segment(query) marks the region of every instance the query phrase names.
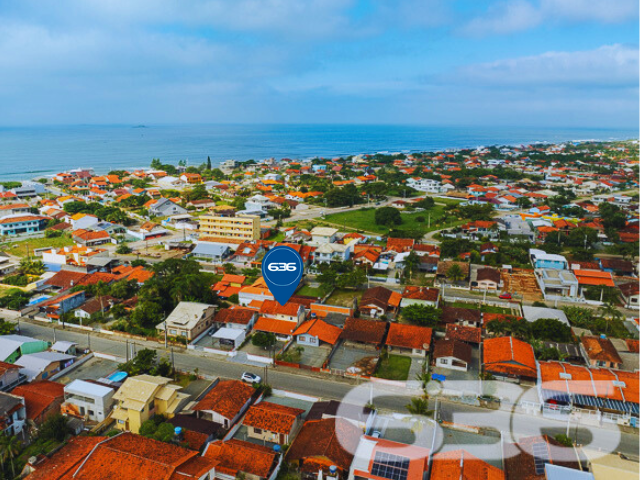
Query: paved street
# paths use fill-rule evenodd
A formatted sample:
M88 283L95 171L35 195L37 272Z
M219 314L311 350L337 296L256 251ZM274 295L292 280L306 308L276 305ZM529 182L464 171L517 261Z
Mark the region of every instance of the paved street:
M357 385L364 382L357 380L323 376L304 371L299 374L294 370L270 367L266 373L264 368L248 366L230 362L223 359L191 351L176 350L173 355L176 369L193 372L196 367L200 374L230 378L239 378L243 371L249 371L267 377L267 381L275 388L293 391L327 399L342 399ZM442 419L462 424L483 425L483 418L487 419L485 424L504 433L513 432L516 437L545 433L565 433L566 423L536 417L533 422L530 415L501 411L495 411L446 402L438 401ZM606 449L611 445L618 445L617 450L629 455L636 456L639 448L638 435L624 433L620 434L615 426L608 424L603 428L599 428L592 447ZM380 408L405 413L405 405L409 402L409 398L416 395L416 391L387 387L376 386L384 396L376 397L374 403ZM127 343L120 337L106 338L102 335L90 334L91 350L122 357L126 355ZM53 342L53 329L48 326L20 321L21 334ZM88 334L57 327L56 332L56 340L67 340L76 342L83 346L88 346ZM157 343L136 341L133 348L137 350L144 348L152 348L162 355L170 357L171 353ZM579 442L586 445L592 437L588 429L582 426L577 429ZM575 425L570 428L571 437L575 436ZM365 392L369 391L370 387L366 387Z

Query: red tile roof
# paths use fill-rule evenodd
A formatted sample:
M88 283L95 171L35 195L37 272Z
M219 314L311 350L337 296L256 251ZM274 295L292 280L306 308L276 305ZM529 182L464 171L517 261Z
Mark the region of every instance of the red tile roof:
M216 313L214 320L217 323L230 323L246 325L249 323L256 313L256 311L251 309L243 308L223 308Z
M250 407L242 422L245 425L280 434L290 434L294 426L296 421L306 410L281 405L268 402L262 402Z
M80 464L97 444L107 439L107 437L99 436L92 437L84 436L71 437L67 444L50 457L35 466L35 471L26 477L26 480L60 480L64 478L70 478L70 475L77 469ZM119 478L125 480L123 476Z
M432 339L432 328L396 323L390 323L389 330L385 344L393 347L408 348L422 350L429 350Z
M512 337L499 337L497 338L485 339L483 343L483 360L484 368L488 371L500 374L505 374L535 378L537 375L536 365L533 347L529 344Z
M481 460L464 450L457 450L435 454L432 459L432 463L431 478L441 480L505 480L505 474L502 470Z
M340 328L325 322L320 318L307 321L301 324L293 333L294 336L304 334L308 334L319 338L320 341L334 345L337 341L342 331Z
M562 447L557 441L545 435L532 437L521 438L517 444L505 443L503 447L505 472L509 480L544 480L546 477L544 471L540 474L536 473L534 456L533 451L533 445L538 444L545 444L548 458L548 463L573 469L580 470L579 466L577 456L573 448Z
M410 286L406 286L402 294L402 298L421 300L425 301L436 302L440 294L440 290L436 288L426 287Z
M592 360L609 362L619 364L623 363L618 353L610 339L593 336L583 336L581 339L582 345L588 357Z
M291 302L287 302L284 306L274 300L265 300L262 305L260 312L263 315L278 315L297 316L301 305L298 303Z
M469 343L473 343L477 344L481 343L482 339L482 330L479 328L468 326L459 325L451 323L446 325L446 329L445 338L450 339L457 340Z
M220 380L217 385L208 392L203 399L199 401L193 409L196 411L213 411L228 419L232 419L239 414L244 406L252 397L256 391L253 387L238 380Z
M382 321L370 320L360 318L350 317L345 322L341 336L343 340L367 343L377 345L381 345L384 339L387 327L387 323Z
M274 467L274 465L277 460L277 455L271 448L240 440L232 439L226 442L218 441L209 444L204 454L205 458L217 461L216 471L234 477L236 477L239 472L243 472L263 478L268 478Z
M295 322L285 320L281 320L264 317L260 317L256 322L253 328L254 331L260 331L273 333L275 334L287 336L292 335L297 326Z
M27 418L31 420L38 419L51 405L57 401L62 401L64 398L64 385L54 382L46 380L43 380L21 385L15 388L12 392L15 395L20 396L25 398Z

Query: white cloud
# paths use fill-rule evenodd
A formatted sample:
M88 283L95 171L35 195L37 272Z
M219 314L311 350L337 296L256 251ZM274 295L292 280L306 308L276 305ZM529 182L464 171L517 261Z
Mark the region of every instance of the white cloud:
M611 1L589 0L540 0L536 2L529 0L504 0L490 5L486 13L472 19L459 29L461 33L471 36L484 36L494 34L509 34L534 28L544 23L564 23L587 22L616 23L637 20L638 14L638 0L615 0Z
M436 82L495 87L511 86L518 87L561 86L572 87L625 87L638 85L639 57L638 46L614 44L603 46L594 50L571 52L547 52L539 55L523 57L461 67L454 72L439 78Z

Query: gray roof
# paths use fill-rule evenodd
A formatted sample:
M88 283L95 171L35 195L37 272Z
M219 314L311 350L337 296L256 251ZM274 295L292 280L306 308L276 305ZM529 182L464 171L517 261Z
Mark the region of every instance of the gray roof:
M533 322L539 319L544 318L549 318L556 319L565 324L569 326L569 322L565 313L561 310L550 308L539 307L523 306L522 309L524 318L529 322Z
M75 342L65 341L57 341L56 343L51 346L51 350L55 352L58 352L63 353L73 346L77 345L79 344Z
M36 353L24 355L17 360L16 359L15 365L21 366L21 373L23 373L31 380L36 377L45 370L47 366L54 362L56 362L75 359L73 355L68 355L55 352L39 352L41 353Z
M6 335L0 336L0 359L4 360L10 356L24 344L32 342L38 342L39 340L33 338L20 335L12 335Z
M193 255L219 256L224 254L230 249L227 245L211 242L198 242L192 252Z

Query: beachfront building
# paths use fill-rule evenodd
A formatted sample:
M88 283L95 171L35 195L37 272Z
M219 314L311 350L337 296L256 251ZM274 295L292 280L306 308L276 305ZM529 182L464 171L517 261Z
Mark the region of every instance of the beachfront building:
M200 216L200 237L213 237L223 239L248 241L260 239L260 219L257 217L229 217L208 214Z

